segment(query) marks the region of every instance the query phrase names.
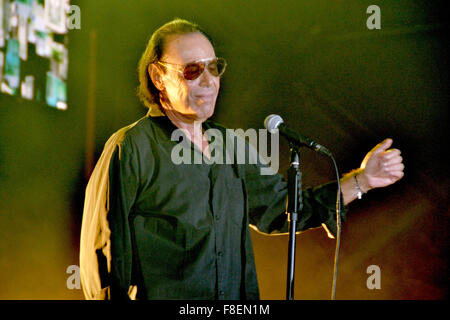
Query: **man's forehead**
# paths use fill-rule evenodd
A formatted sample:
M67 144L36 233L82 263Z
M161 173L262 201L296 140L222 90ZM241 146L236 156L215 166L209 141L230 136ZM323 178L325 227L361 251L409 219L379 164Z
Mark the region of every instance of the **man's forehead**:
M207 58L211 58L215 57L215 52L213 47L209 40L202 34L199 32L181 35L175 35L168 37L163 56L163 61L169 61L173 63L179 63L181 64L193 61Z

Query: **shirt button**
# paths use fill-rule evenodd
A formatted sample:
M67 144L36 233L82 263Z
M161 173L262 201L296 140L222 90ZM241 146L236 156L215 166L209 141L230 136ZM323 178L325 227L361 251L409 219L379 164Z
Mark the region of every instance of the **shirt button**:
M219 294L220 296L224 296L225 292L224 294L224 291L220 291Z
M217 213L215 216L215 220L220 220L220 217Z
M218 254L219 257L222 257L223 256L223 252L221 251L219 251Z

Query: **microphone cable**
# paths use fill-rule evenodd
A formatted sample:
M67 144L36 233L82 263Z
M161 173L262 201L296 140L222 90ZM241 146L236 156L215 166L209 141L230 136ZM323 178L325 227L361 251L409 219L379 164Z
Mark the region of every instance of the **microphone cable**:
M334 262L333 284L332 287L331 300L335 300L336 287L338 267L339 250L340 246L341 230L341 192L340 177L337 165L334 158L330 153L330 157L333 163L335 169L337 180L337 189L336 212L336 223L337 227L336 236L336 242Z

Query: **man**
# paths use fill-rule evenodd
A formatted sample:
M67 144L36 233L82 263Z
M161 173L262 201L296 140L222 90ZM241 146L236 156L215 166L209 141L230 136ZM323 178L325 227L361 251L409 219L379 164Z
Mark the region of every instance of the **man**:
M206 129L214 128L223 132L224 128L208 120L213 114L220 86L220 78L226 67L225 61L217 57L209 36L197 26L185 20L176 19L164 25L153 34L139 64L139 97L149 109L147 116L115 133L108 141L88 184L82 226L80 256L81 278L85 296L89 299L259 299L259 294L249 229L249 224L265 233L286 232L288 225L285 212L287 185L280 175L261 175L259 169L262 164L174 164L170 153L178 142L170 139L176 129L183 131L187 149L204 155L207 160L211 157ZM360 168L341 178L342 201L346 205L371 189L390 185L402 178L404 169L399 149L389 149L393 140L387 139L368 152ZM302 191L304 206L299 218L298 231L323 226L331 233L336 233L336 182ZM345 218L346 209L341 216Z

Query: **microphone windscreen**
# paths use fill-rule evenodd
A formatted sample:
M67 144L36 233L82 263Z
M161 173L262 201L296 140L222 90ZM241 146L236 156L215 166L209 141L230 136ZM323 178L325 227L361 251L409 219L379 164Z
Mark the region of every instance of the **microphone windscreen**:
M273 133L273 130L278 129L279 125L283 123L283 119L278 115L274 114L270 114L272 115L267 116L265 120L264 121L264 125L267 130L269 130L269 132Z

